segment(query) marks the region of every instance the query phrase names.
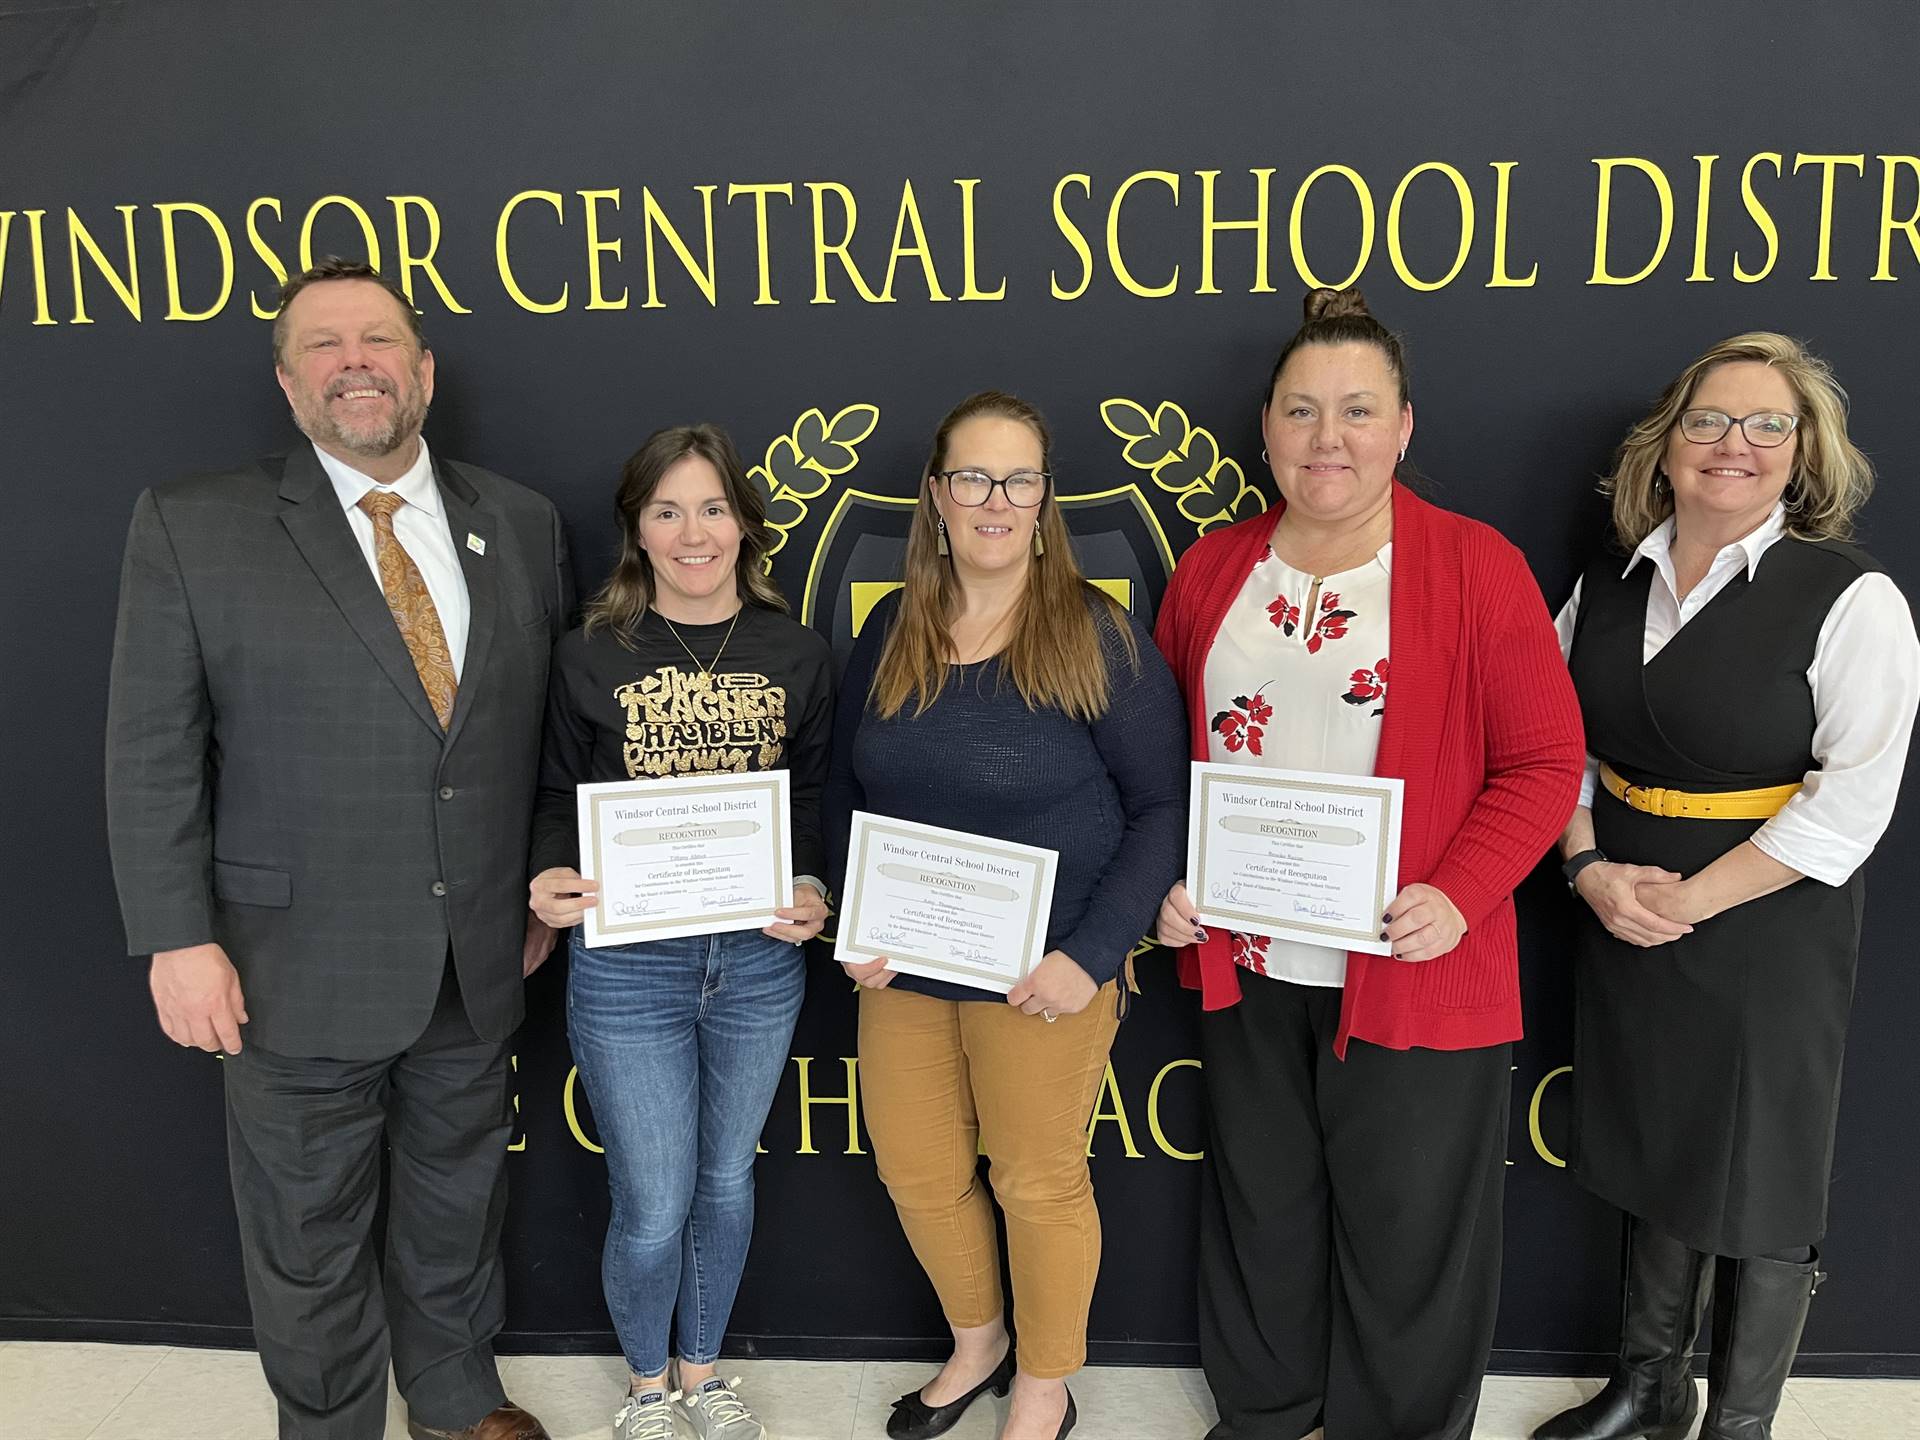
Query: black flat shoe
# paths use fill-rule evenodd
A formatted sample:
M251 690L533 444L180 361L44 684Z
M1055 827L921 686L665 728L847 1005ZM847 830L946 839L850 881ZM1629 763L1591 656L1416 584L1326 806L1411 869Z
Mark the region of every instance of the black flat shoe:
M1069 1388L1066 1393L1066 1406L1060 1428L1056 1433L1055 1440L1065 1440L1074 1427L1077 1421L1077 1412L1074 1400Z
M971 1390L947 1404L936 1406L927 1403L918 1390L896 1400L886 1426L887 1435L894 1440L929 1440L950 1430L974 1401L989 1390L996 1397L1004 1397L1010 1388L1014 1370L1012 1347L988 1377ZM1066 1426L1070 1428L1074 1418L1070 1395ZM1068 1433L1064 1427L1059 1435Z

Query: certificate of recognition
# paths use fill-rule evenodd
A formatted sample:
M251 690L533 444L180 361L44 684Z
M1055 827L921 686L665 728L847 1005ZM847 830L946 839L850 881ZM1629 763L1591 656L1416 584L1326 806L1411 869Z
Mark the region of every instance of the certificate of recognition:
M792 904L789 776L785 769L587 784L577 786L581 873L600 884L597 904L585 912L583 944L595 947L762 927L777 920L774 909Z
M1006 993L1042 960L1058 858L1057 851L856 811L852 815L847 871L838 924L835 959L861 965L885 957L891 969Z
M1400 779L1284 770L1195 762L1192 771L1187 884L1202 923L1306 943L1378 954L1390 953L1390 943L1381 941L1382 917L1397 892L1404 782Z

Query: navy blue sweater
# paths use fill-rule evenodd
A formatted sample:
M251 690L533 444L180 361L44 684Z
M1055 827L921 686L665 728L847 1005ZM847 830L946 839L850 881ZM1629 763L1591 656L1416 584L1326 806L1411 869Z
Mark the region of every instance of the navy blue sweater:
M823 818L829 854L828 882L838 891L843 887L851 812L856 809L1057 850L1060 854L1045 945L1074 959L1099 985L1111 980L1154 921L1160 902L1184 869L1188 771L1185 711L1171 673L1144 628L1128 617L1140 654L1136 671L1103 601L1093 605L1110 676L1110 708L1089 725L1050 707L1030 712L997 658L949 669L949 680L933 705L916 717L911 699L892 719L880 719L866 702L884 639L900 608L897 593L874 608L854 648L841 684ZM901 973L892 985L946 999L1005 1001L990 991Z

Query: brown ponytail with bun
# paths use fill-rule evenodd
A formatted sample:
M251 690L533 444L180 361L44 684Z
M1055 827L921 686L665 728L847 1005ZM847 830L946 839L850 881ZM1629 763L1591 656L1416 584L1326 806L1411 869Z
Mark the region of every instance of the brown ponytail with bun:
M1406 405L1409 396L1404 342L1372 315L1360 290L1354 287L1338 290L1323 287L1308 291L1304 301L1304 321L1276 358L1262 400L1263 407L1271 398L1273 390L1288 359L1300 346L1360 343L1373 346L1382 353L1397 385L1399 404Z

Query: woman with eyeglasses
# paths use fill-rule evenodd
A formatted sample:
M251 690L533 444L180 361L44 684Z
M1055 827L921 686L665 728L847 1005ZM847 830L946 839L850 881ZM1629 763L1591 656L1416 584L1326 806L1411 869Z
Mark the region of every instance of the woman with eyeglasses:
M857 809L1059 851L1044 959L1007 995L890 971L884 960L845 968L858 983L861 1098L879 1172L953 1333L953 1355L927 1384L897 1401L886 1431L897 1440L944 1434L983 1392L1013 1396L1002 1440L1055 1440L1073 1429L1077 1412L1064 1381L1084 1364L1088 1310L1100 1259L1100 1226L1086 1160L1086 1128L1121 1015L1123 972L1184 852L1186 779L1179 698L1166 665L1139 623L1080 575L1052 484L1049 428L1031 404L993 390L967 398L939 424L908 539L903 587L868 616L843 677L826 808L832 880L844 873L850 812ZM1009 1346L993 1201L1004 1213L1019 1353ZM981 1152L990 1158L989 1186L975 1169Z
M1560 844L1568 883L1586 905L1579 931L1571 1168L1583 1185L1624 1212L1623 1323L1615 1369L1603 1391L1536 1429L1537 1440L1677 1440L1699 1410L1689 1357L1711 1292L1713 1317L1704 1440L1765 1440L1817 1285L1842 1058L1864 897L1860 870L1889 822L1920 694L1920 649L1905 599L1879 565L1845 540L1871 486L1871 466L1847 436L1845 396L1826 365L1789 336L1755 331L1723 341L1686 368L1627 437L1605 482L1618 549L1594 559L1558 624L1584 712L1591 755L1580 805Z
M1404 347L1352 289L1314 291L1261 391L1261 432L1280 501L1273 511L1206 534L1180 559L1155 633L1187 696L1193 759L1404 781L1399 869L1380 926L1389 955L1201 926L1184 880L1165 895L1157 938L1183 949L1181 979L1198 986L1210 1132L1201 1174L1199 1329L1201 1359L1221 1417L1209 1440L1293 1440L1323 1425L1326 1440L1468 1440L1498 1311L1511 1044L1522 1032L1513 890L1552 846L1576 800L1583 751L1578 708L1542 596L1522 553L1489 527L1426 502L1398 476L1414 425Z

